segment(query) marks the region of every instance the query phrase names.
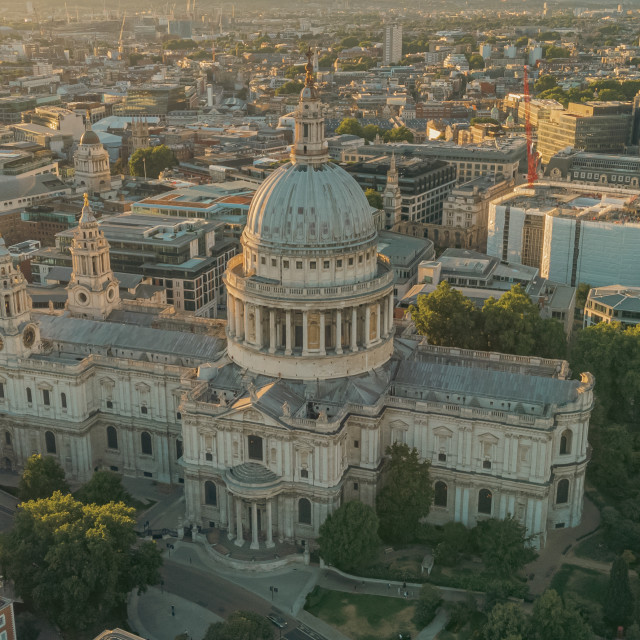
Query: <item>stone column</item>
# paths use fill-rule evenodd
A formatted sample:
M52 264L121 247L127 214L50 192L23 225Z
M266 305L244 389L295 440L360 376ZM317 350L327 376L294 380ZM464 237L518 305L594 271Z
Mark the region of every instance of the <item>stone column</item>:
M235 322L235 335L236 339L241 340L243 339L243 330L241 305L242 305L241 301L235 298L235 310L234 314Z
M352 314L351 337L351 349L354 353L358 351L357 340L357 307L352 307Z
M233 495L227 491L227 518L228 522L227 527L227 537L229 540L233 539Z
M246 303L244 303L244 330L243 334L244 342L246 343L248 342L248 338L249 332L248 333L249 323L249 305ZM255 315L254 318L255 320Z
M325 313L320 311L319 316L319 329L320 335L319 334L320 355L326 355L325 332Z
M236 508L236 531L237 531L235 543L238 546L243 546L244 542L243 535L242 512L242 500L238 498L235 498Z
M336 312L336 341L335 350L336 354L343 354L342 345L342 312L339 308Z
M291 355L292 351L292 335L291 337L292 332L291 311L287 309L286 314L286 342L285 355Z
M389 316L388 301L386 301L384 305L379 305L382 309L382 322L383 320L382 329L382 333L381 337L386 338L389 333Z
M275 546L272 535L273 522L272 521L272 503L271 499L267 499L266 504L267 529L266 540L266 547L271 548Z
M393 334L393 325L394 299L393 293L389 293L389 303L388 307L389 313L389 332Z
M376 330L376 339L378 342L381 338L381 311L382 311L380 302L377 305Z
M308 350L308 311L303 311L303 339L302 354L307 356Z
M235 337L235 330L236 326L235 321L235 300L232 296L228 295L227 300L227 325L228 323L230 337Z
M275 310L271 309L269 312L269 353L275 353L276 349L276 331L275 314Z
M363 343L366 348L370 345L370 306L368 303L365 307L364 339Z
M257 348L261 349L263 345L262 324L262 315L260 306L256 305L255 308L254 320L255 322L255 335L256 339L255 341Z
M253 501L251 504L252 530L252 541L250 547L252 549L259 549L258 532L258 523L257 502Z

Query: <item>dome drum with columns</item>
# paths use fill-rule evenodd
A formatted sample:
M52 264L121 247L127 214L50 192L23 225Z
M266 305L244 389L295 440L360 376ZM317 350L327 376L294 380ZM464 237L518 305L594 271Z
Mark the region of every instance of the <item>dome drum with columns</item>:
M353 375L368 371L386 362L393 352L393 272L388 262L377 253L377 235L369 203L358 183L338 165L330 163L324 133L323 111L309 63L296 117L296 135L290 162L266 179L254 196L242 238L243 254L230 262L224 278L228 293L228 354L239 365L267 375L318 378Z

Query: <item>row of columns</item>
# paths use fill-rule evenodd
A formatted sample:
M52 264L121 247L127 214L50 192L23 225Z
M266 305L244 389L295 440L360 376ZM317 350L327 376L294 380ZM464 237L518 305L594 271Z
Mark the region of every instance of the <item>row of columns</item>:
M358 352L358 337L359 311L364 305L363 332L360 342L365 349L388 336L393 330L393 317L394 301L393 294L390 293L376 302L369 304L336 309L329 312L319 311L319 347L309 348L309 311L302 310L302 354L319 353L326 356L326 330L327 313L330 313L330 323L335 312L335 352L338 356L343 353L343 313L350 314L350 332L348 349L352 352ZM277 309L248 304L239 299L228 295L228 324L231 335L236 340L260 349L267 347L269 353L274 354L283 344L278 344L277 327ZM291 310L284 310L284 354L288 356L293 354L293 337L294 325ZM269 326L268 345L263 344L262 315L263 311L269 313ZM250 325L249 317L252 305L253 307L255 327L253 342L249 340L247 329ZM371 339L371 318L372 306L376 306L374 336Z
M246 501L228 492L227 497L227 506L228 538L233 540L235 532L235 544L242 547L244 543L243 518L243 508ZM248 501L251 509L251 522L252 540L250 546L251 549L259 549L258 512L258 501ZM272 499L266 499L266 547L271 548L275 546L273 539L273 530Z

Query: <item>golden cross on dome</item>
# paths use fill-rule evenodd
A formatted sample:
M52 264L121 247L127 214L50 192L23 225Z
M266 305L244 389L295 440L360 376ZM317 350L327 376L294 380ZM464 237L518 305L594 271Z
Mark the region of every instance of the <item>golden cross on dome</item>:
M306 55L308 62L305 68L306 70L305 86L309 87L313 86L315 81L313 65L312 60L314 54L311 47L309 47Z

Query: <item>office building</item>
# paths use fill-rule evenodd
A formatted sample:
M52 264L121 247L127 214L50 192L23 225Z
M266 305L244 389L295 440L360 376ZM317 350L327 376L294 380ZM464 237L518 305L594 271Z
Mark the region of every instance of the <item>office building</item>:
M617 322L626 327L640 325L640 287L623 287L619 285L611 285L609 286L597 287L590 289L584 311L584 327L591 326L601 322L610 323Z
M537 148L543 164L547 164L553 155L568 147L578 150L599 153L622 153L631 142L632 130L632 103L612 101L608 102L570 103L566 111L550 110L547 117L538 123L538 143Z
M608 189L600 193L590 186L574 185L564 187L539 183L532 189L520 186L513 193L491 203L489 210L487 253L498 258L539 268L542 277L574 286L585 283L595 286L606 286L613 282L626 286L640 286L640 213L638 209L637 196L621 190Z

